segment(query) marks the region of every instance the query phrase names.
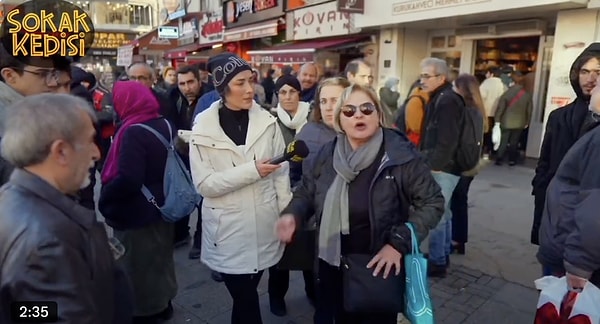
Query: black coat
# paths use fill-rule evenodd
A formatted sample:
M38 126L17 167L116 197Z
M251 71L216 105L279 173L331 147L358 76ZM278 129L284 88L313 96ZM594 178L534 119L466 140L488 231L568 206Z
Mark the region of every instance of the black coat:
M432 170L441 171L459 176L464 170L459 167L455 161L462 129L465 119L465 114L466 110L465 103L461 96L454 92L450 83L446 83L430 94L430 100L426 107L426 111L423 126L423 131L421 137L420 148L430 165Z
M432 176L430 170L414 147L403 134L390 129L384 129L384 157L371 185L370 194L371 251L374 255L386 244L390 244L397 250L404 254L410 251L411 246L410 233L404 223L409 221L413 224L419 241L426 237L429 231L437 225L443 213L444 201L440 188ZM302 182L295 192L293 198L282 214L290 213L296 217L296 223L300 225L305 223L311 216L315 215L319 227L326 194L336 175L333 165L333 157L336 140L324 145L315 157L313 170L304 170Z
M12 301L42 300L58 302L58 315L63 323L122 323L131 322L132 296L126 277L116 267L108 243L104 226L97 221L95 212L82 207L37 176L21 169L16 169L9 182L0 193L0 288L0 323L11 323L8 310Z
M166 147L151 133L142 127L131 126L123 134L118 160L119 169L117 177L102 186L98 207L100 211L106 219L107 224L114 228L119 230L136 229L161 219L160 211L147 201L140 190L144 184L155 197L159 207L164 203L163 181L167 155ZM144 123L157 131L168 139L168 129L162 117ZM172 126L173 136L175 136L175 130Z
M577 96L575 101L565 106L552 111L549 116L538 162L532 182L532 193L535 197L535 202L534 217L531 234L531 242L536 245L539 242L538 233L544 207L546 191L550 182L554 176L563 158L569 150L584 133L581 128L586 116L588 112L589 100L589 96L584 95L580 86L578 77L581 66L586 63L590 56L595 56L600 57L600 43L594 43L584 50L580 56L573 64L571 68L570 79L571 84Z

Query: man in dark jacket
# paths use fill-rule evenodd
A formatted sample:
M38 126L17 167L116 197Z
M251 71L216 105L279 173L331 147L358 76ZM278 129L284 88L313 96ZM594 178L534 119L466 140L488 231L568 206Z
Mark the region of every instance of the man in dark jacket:
M600 43L593 43L581 53L572 65L570 73L570 81L577 97L572 103L551 112L547 121L545 133L538 162L532 182L533 189L532 193L535 198L534 218L531 233L531 242L539 245L539 229L545 202L546 190L564 156L571 147L586 131L589 124L593 121L588 108L589 106L590 94L596 83L596 79L600 74Z
M2 141L2 156L16 168L9 181L0 193L0 300L0 323L10 323L11 309L14 302L31 301L51 301L57 303L57 320L67 323L131 323L131 318L115 318L123 309L131 307L130 300L117 300L127 294L115 294L116 289L122 289L115 276L115 263L108 243L104 226L97 221L95 213L79 205L71 198L79 189L89 184L88 169L101 156L94 142L94 113L82 99L62 94L42 94L28 97L11 106ZM47 152L41 157L38 152Z
M598 222L598 202L600 198L600 171L597 166L600 156L600 127L596 127L600 124L600 85L597 84L592 92L590 110L593 122L589 126L590 130L579 139L565 155L547 189L546 202L539 233L540 246L536 257L544 267L544 275L563 276L566 272L569 285L574 288L583 288L587 279L596 285L600 285L600 244L597 238L600 233L600 222Z
M67 58L56 56L48 58L44 57L16 56L12 55L12 50L6 48L0 44L0 139L4 130L4 123L8 112L7 109L11 104L27 96L48 92L54 92L60 87L59 80L62 71L70 71L70 62ZM12 165L0 157L0 186L8 181L13 169Z
M445 276L451 249L452 232L451 225L452 214L450 206L451 197L460 177L460 173L467 170L461 170L455 161L461 132L465 118L465 104L462 98L454 92L452 86L447 80L448 68L445 61L437 58L426 58L421 63L421 73L420 78L423 90L429 94L430 100L426 107L425 117L420 146L422 152L429 162L434 177L441 188L445 201L445 212L438 226L430 233L429 244L429 275L441 277Z

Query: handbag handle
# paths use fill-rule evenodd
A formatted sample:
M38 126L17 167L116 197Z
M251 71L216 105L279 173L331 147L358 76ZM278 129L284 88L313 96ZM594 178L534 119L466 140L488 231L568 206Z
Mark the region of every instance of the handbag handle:
M406 222L405 225L407 226L411 233L411 235L412 249L411 254L415 255L417 254L421 254L418 246L417 239L415 234L413 225L409 222Z

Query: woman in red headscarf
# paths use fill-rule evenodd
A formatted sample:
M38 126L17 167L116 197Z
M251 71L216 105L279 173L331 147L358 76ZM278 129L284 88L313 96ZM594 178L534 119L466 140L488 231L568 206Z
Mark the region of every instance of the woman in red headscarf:
M167 155L166 147L150 131L136 124L143 124L155 130L167 139L175 135L175 130L159 113L159 104L148 88L136 82L130 81L116 82L113 93L114 108L121 122L109 151L102 174L102 189L98 208L106 219L107 224L114 229L114 236L119 239L125 248L125 253L119 260L125 268L132 282L135 296L134 323L155 323L171 318L173 311L171 300L177 292L173 255L173 225L164 221L158 209L145 198L140 189L145 185L155 197L159 207L164 203L163 178Z

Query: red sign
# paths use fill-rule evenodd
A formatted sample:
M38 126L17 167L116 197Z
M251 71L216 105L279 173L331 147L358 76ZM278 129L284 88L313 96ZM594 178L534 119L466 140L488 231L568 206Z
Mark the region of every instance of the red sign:
M224 25L222 17L222 10L211 13L206 13L202 18L200 22L200 26L199 44L208 44L221 42L223 39Z

